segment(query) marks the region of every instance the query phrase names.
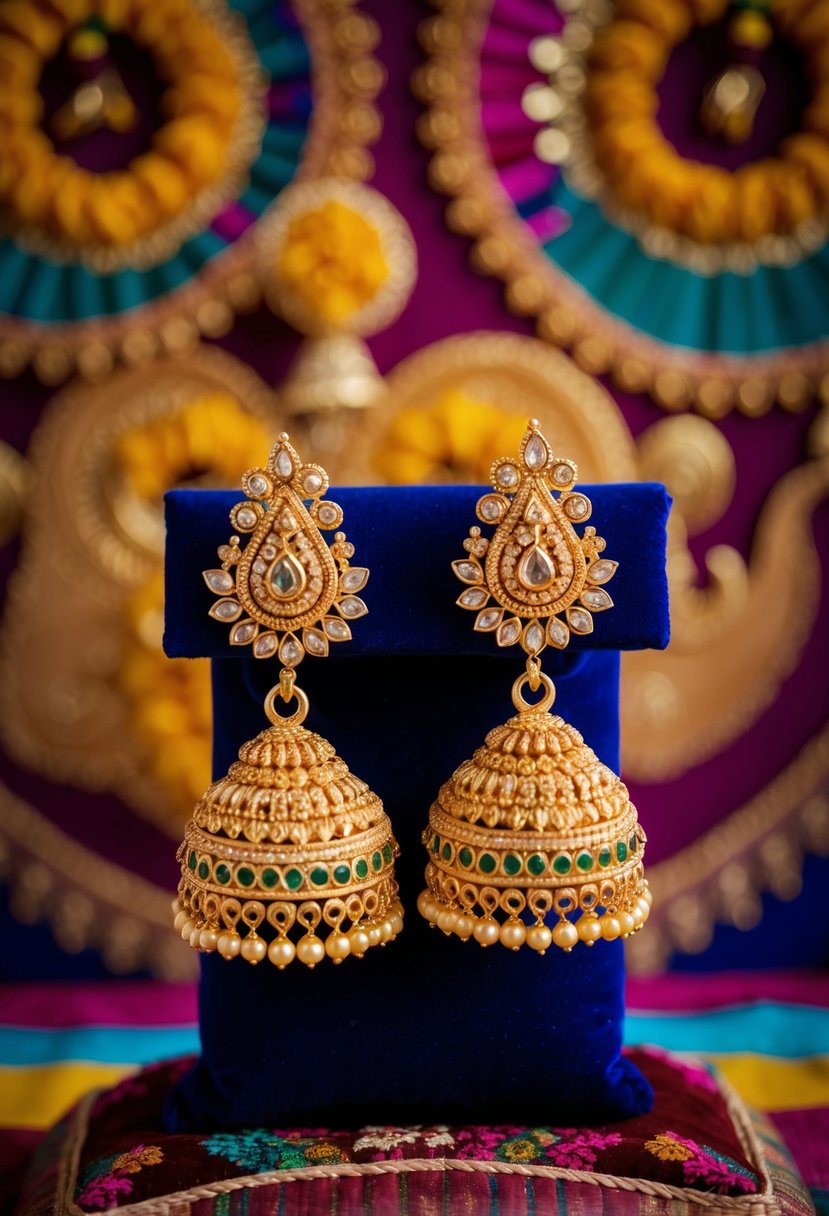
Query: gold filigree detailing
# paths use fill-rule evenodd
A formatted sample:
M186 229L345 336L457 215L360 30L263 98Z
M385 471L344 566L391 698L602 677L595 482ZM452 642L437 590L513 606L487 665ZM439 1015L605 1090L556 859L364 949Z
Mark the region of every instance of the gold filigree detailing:
M422 916L446 933L519 950L525 944L542 954L552 944L568 952L577 944L627 937L642 927L649 914L650 898L642 863L645 838L623 782L601 763L576 730L550 713L554 698L553 682L541 672L539 657L548 644L563 650L573 633L587 634L593 631L593 614L613 607L606 589L619 564L602 556L606 542L589 526L580 539L572 524L589 519L591 502L576 489L577 469L573 461L556 453L532 419L515 458L497 458L489 469L493 491L480 497L475 512L483 523L497 526L490 541L474 525L464 545L468 555L452 563L454 572L464 587L456 603L476 614L474 629L494 633L498 646L521 645L527 655L526 673L516 680L511 693L518 715L488 733L484 746L458 768L433 803L423 841L430 852L426 887L417 904ZM524 688L543 691L537 703L526 701ZM552 930L544 923L551 911L559 918Z

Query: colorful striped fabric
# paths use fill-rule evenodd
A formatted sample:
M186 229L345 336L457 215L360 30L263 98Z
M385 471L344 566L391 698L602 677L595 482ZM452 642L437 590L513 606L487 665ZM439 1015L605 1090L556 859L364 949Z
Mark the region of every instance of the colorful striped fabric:
M748 1103L774 1115L810 1186L829 1189L829 980L827 974L769 974L717 976L663 976L630 983L625 1041L657 1045L675 1052L690 1052L713 1060ZM8 986L0 991L0 1129L0 1147L6 1151L49 1126L89 1089L109 1085L145 1063L199 1050L195 992L189 985L113 982L100 984Z

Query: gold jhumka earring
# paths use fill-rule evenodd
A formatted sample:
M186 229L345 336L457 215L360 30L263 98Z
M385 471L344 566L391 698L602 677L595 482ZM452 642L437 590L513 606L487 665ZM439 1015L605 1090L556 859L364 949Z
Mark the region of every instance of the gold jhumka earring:
M278 658L282 666L278 684L269 691L263 707L271 725L242 748L226 776L212 783L195 808L178 853L182 874L175 906L175 926L194 948L255 964L267 958L280 970L297 958L310 968L328 957L336 963L394 939L403 926L394 867L398 848L380 798L352 773L328 741L302 727L310 703L295 681L296 666L307 656L326 657L330 646L351 639L350 623L368 611L359 595L368 580L369 569L349 564L355 549L338 530L330 547L319 531L339 529L344 515L339 505L324 498L329 482L323 467L302 461L283 433L271 452L266 469L250 469L241 480L246 497L229 514L235 532L252 534L243 550L237 534L217 550L221 566L204 572L205 581L217 598L209 615L230 627L230 644L251 647L255 659ZM296 699L296 711L283 715L279 707Z
M455 574L465 586L456 603L475 614L475 631L493 633L500 648L518 643L527 654L526 671L513 683L512 696L517 715L489 732L484 743L442 787L430 811L423 841L428 851L427 886L417 901L420 914L448 935L518 949L525 945L543 954L552 943L568 952L578 943L625 938L643 926L652 901L643 870L644 834L624 784L585 744L578 731L550 711L556 694L552 680L541 670L540 654L548 645L563 651L573 634L591 634L594 614L614 606L605 588L619 564L602 556L606 542L589 526L580 539L572 525L586 523L592 510L588 497L574 490L578 471L573 461L557 456L533 419L521 443L518 459L500 458L489 471L494 492L481 496L475 511L482 524L498 525L490 540L474 525L464 545L466 556L452 563ZM526 688L542 694L534 704L525 699ZM558 920L552 929L545 922L551 911Z

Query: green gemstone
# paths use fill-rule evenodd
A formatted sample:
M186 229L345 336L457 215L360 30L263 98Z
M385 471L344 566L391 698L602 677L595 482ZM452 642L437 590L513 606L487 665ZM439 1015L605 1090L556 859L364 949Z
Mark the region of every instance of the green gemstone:
M431 848L434 853L438 852L440 848L440 837L436 834L433 839Z
M197 855L195 851L191 851L188 858L188 865L191 870L195 871L197 863Z
M295 890L301 886L303 879L303 874L299 869L293 868L284 873L284 883L289 890Z
M626 860L628 853L627 845L622 840L616 844L616 853L618 861L621 863Z
M635 834L631 834L629 841L629 847L631 852L635 852L637 850L638 844L637 838Z
M359 859L355 864L354 868L356 876L360 881L366 878L368 874L368 862L364 859Z
M216 867L215 874L216 879L220 884L225 885L229 883L231 878L231 872L229 867L225 863L221 863Z
M205 880L209 877L210 871L210 865L206 860L202 860L199 864L198 869L198 874L201 879Z
M598 856L598 862L601 867L605 867L609 866L612 860L612 852L609 846L605 845L600 850Z
M388 866L392 861L393 853L391 844L388 843L383 846L382 855L385 862Z
M263 870L261 874L261 882L263 886L269 889L277 885L279 878L278 872L269 867Z
M566 854L559 854L553 861L552 865L555 872L560 875L565 875L571 871L572 863L570 856Z
M371 861L372 867L377 873L382 869L382 854L377 850L372 856Z
M583 851L578 854L576 861L577 868L582 872L588 872L593 866L593 858L589 851Z
M452 855L452 848L451 844L447 842L443 845L442 854L443 859L448 862L451 861Z
M239 884L243 886L248 887L252 885L255 879L254 871L247 867L240 867L237 872L237 879Z
M512 876L518 873L522 867L521 860L517 855L509 854L503 858L503 870L506 875Z
M311 871L310 878L312 884L319 887L326 885L328 881L328 871L323 867L317 867Z
M459 851L458 858L462 867L467 868L471 866L473 859L473 855L470 849L466 847L464 847Z
M492 855L488 853L483 853L479 858L478 863L478 867L483 873L488 874L492 873L496 869L497 863L496 858Z
M546 862L544 857L538 854L534 854L529 857L526 864L527 869L530 874L534 876L538 876L542 874L546 868Z
M351 875L351 870L349 865L345 864L341 864L334 868L333 874L335 882L339 885L343 885L349 882Z

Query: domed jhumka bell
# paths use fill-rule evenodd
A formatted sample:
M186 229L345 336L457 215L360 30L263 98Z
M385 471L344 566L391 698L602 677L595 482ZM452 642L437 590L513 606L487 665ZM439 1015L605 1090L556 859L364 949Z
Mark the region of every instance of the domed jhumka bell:
M445 932L487 946L498 942L514 950L526 945L542 954L552 943L568 952L577 944L628 937L647 921L651 899L643 868L644 834L623 781L601 762L576 729L550 712L556 695L552 681L540 668L540 653L549 645L563 651L572 633L584 635L593 631L593 614L613 607L605 586L619 565L601 556L606 542L589 526L580 539L572 524L586 522L593 508L585 494L575 492L576 464L555 455L533 419L522 442L518 460L500 459L491 466L492 490L477 502L478 519L498 527L490 540L473 526L464 545L468 555L452 564L464 588L456 602L476 614L474 629L494 633L499 647L519 643L527 655L526 670L512 686L516 716L489 732L484 743L444 784L431 808L423 839L429 853L425 889L417 902L422 916ZM542 693L535 703L524 699L525 688Z
M242 480L247 499L231 509L232 526L252 535L243 551L236 535L218 549L221 567L203 572L208 587L218 598L209 615L230 625L230 642L251 646L254 658L278 657L282 665L279 682L267 695L264 708L271 725L242 748L226 776L212 783L196 806L178 854L182 874L175 909L175 926L194 948L256 963L267 959L281 970L296 958L311 968L327 957L336 963L394 939L403 927L393 866L398 849L380 799L351 771L329 742L302 726L310 704L295 682L295 669L306 655L326 657L330 645L351 639L350 622L368 612L357 592L364 588L370 571L349 564L355 550L340 531L329 548L319 530L339 528L343 510L324 498L329 478L319 465L303 464L283 433L271 453L267 469L251 469ZM284 716L278 707L296 698L297 709Z

